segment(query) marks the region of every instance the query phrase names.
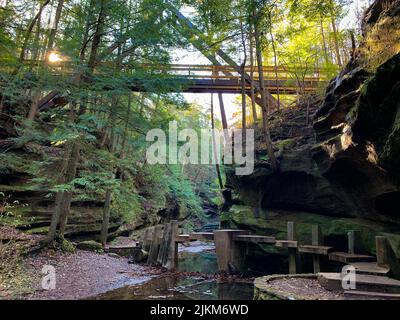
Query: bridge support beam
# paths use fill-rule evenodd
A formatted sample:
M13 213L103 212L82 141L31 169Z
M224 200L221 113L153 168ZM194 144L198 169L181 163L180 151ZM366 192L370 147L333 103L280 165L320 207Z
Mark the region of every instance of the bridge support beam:
M289 254L289 274L297 274L297 249L295 248L288 248ZM287 240L290 241L294 241L296 240L296 236L295 223L293 222L288 222L287 225Z
M214 232L214 239L216 250L219 272L235 273L239 272L243 270L246 250L246 243L234 240L235 236L242 235L248 235L250 231L240 230L218 230Z

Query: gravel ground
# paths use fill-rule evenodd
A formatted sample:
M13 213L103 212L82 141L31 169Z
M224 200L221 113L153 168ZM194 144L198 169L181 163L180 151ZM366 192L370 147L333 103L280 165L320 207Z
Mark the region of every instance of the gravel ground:
M327 290L320 285L317 279L299 278L283 278L269 281L267 286L273 290L278 293L284 293L285 296L302 297L313 300L341 300L345 297L340 293L332 292Z
M65 254L49 251L41 254L35 257L31 257L26 260L27 265L37 277L32 286L36 289L35 293L29 295L25 297L26 299L39 300L48 299L53 300L69 300L90 298L99 294L128 285L136 285L148 281L157 273L154 269L138 265L127 264L129 259L78 250L75 254ZM44 265L50 265L54 267L56 272L56 289L47 291L42 289L41 284L42 278L41 271Z

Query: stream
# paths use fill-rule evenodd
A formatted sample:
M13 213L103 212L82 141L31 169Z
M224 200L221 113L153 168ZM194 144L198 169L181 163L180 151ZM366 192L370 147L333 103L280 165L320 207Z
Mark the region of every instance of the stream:
M156 277L142 284L126 286L106 293L95 298L98 300L252 300L254 287L252 283L232 282L222 283L199 276L176 276L166 276ZM216 254L214 245L200 242L197 242L188 247L179 246L179 258L178 271L185 272L196 272L210 275L214 275L218 270Z

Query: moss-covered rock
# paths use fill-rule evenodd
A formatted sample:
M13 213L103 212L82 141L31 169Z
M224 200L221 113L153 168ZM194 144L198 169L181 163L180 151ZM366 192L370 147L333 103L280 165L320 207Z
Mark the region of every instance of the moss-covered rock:
M393 170L400 170L400 112L400 103L399 106L399 110L397 114L396 120L394 124L386 142L382 153L380 157L380 160L383 165L392 169ZM400 97L400 82L398 91Z
M387 135L392 127L396 116L400 94L400 87L398 83L400 82L400 52L381 65L369 80L363 85L359 99L357 103L357 117L353 127L355 134L359 139L364 138L372 139L377 145L379 150L384 145Z
M95 241L82 241L77 244L77 248L81 250L87 251L98 252L103 252L103 249L101 244Z

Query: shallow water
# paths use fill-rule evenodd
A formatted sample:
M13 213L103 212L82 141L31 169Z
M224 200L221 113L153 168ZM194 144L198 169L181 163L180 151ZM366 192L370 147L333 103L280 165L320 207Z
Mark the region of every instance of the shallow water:
M126 286L122 288L111 291L96 297L97 300L252 300L253 296L253 284L247 283L217 283L216 281L198 277L161 276L153 279L143 284ZM180 247L178 270L184 272L196 272L214 275L218 270L217 260L213 245L205 244L199 244L189 247Z
M246 283L217 283L212 280L206 280L202 278L196 278L192 277L183 279L176 277L157 277L144 284L136 286L129 286L106 293L97 297L96 300L252 300L253 296L253 285Z

